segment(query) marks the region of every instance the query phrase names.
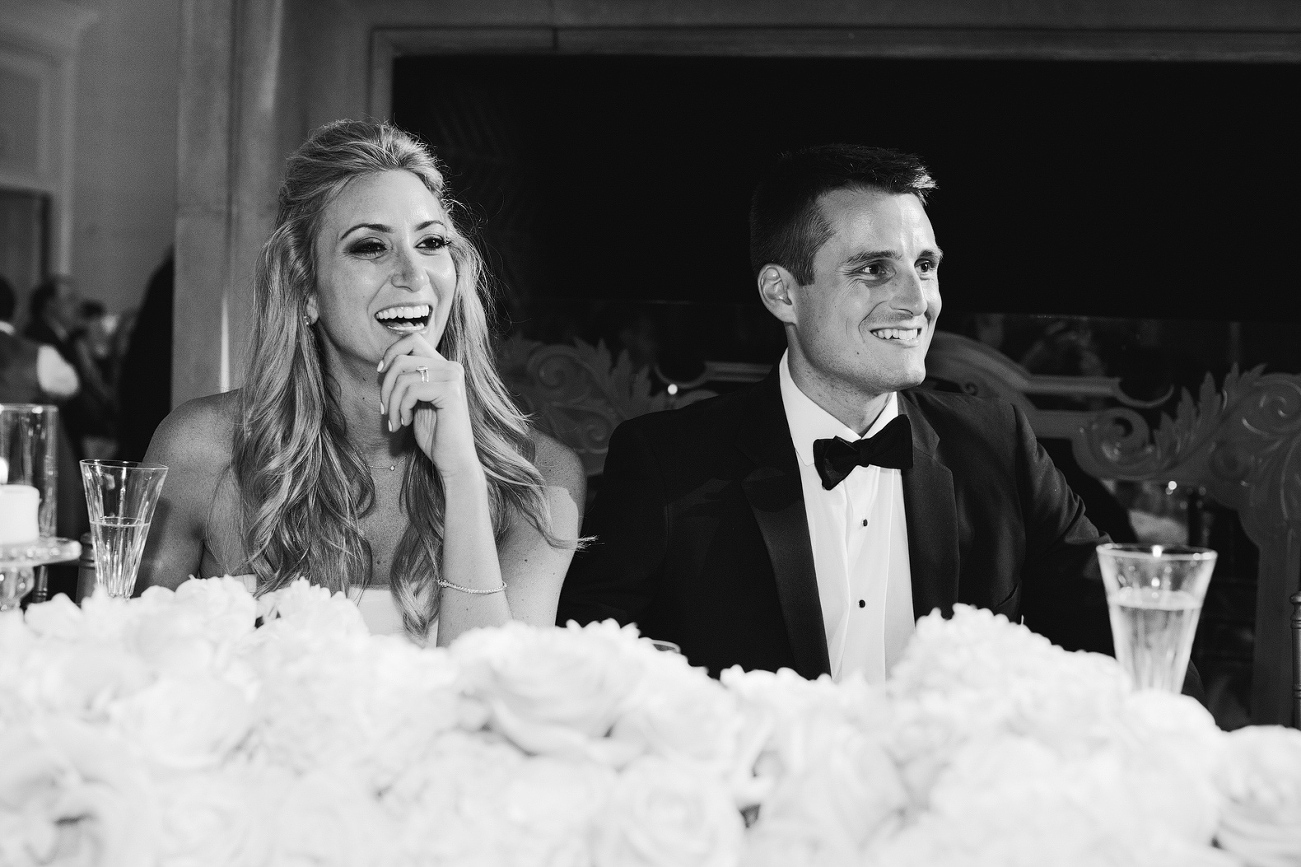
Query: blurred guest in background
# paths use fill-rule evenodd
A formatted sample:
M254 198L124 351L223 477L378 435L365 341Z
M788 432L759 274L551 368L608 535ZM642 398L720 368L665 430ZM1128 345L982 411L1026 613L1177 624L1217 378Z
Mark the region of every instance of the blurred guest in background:
M80 296L73 280L65 275L54 275L45 279L33 290L30 301L29 321L22 334L28 338L54 347L69 364L75 364L72 342L73 336L79 325Z
M65 360L55 348L18 335L11 321L16 307L16 294L11 284L0 275L0 403L62 403L78 393L80 384L78 374L72 365Z
M94 362L84 345L86 337L82 314L83 302L75 282L67 275L54 275L42 281L32 293L28 323L23 334L32 340L52 346L77 371L81 384L78 394L65 405L63 416L74 454L78 457L106 457L113 449L113 404L111 391L103 381ZM92 309L103 313L103 305L95 305Z
M155 430L171 409L172 350L174 266L173 252L169 252L150 278L142 304L132 324L119 326L119 333L127 333L126 347L119 369L117 383L118 431L118 458L126 460L142 460Z
M79 307L78 326L73 330L70 340L74 363L82 384L81 393L69 404L70 422L81 436L83 456L93 458L111 458L116 450L117 411L113 386L116 363L112 355L112 329L117 321L100 301L83 301Z

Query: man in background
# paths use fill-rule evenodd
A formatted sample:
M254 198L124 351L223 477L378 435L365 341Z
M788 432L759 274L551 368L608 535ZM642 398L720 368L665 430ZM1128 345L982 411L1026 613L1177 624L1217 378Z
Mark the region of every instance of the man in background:
M62 403L77 395L80 386L78 375L73 367L54 346L19 336L12 322L17 300L14 288L4 277L0 276L0 403Z

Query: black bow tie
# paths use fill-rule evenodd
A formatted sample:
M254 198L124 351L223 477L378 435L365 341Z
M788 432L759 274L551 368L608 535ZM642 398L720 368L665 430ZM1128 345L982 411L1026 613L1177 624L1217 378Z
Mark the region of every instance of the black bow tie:
M911 426L907 416L899 415L883 427L877 434L851 443L842 438L818 439L813 444L815 466L826 490L831 490L852 472L855 467L874 465L885 468L908 469L912 468L912 449Z

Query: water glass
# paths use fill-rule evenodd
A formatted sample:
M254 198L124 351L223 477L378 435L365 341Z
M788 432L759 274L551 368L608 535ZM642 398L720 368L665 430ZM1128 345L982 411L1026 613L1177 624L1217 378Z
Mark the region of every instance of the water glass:
M57 440L59 412L55 406L31 404L0 404L0 484L23 484L35 487L40 495L37 520L41 536L54 536L56 532L57 506Z
M162 465L110 460L83 460L80 464L91 526L97 582L112 597L128 597L132 595L147 534L168 468Z
M40 497L37 516L38 531L42 537L54 537L57 531L57 470L59 411L56 406L36 404L0 404L0 484L24 484L36 488ZM40 565L31 576L34 587L33 601L43 601L46 594L46 568ZM8 597L14 592L23 595L33 588L25 585L20 591L14 583L13 576L8 576L1 595Z
M1129 674L1136 688L1181 692L1199 616L1217 557L1216 551L1199 547L1132 544L1103 544L1096 550L1105 587L1117 660Z

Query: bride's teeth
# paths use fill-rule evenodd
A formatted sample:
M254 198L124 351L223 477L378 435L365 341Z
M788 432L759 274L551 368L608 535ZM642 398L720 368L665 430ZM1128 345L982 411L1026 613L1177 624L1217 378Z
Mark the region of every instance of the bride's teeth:
M412 305L407 306L388 308L377 313L376 318L381 320L396 319L419 319L428 317L430 313L429 305Z

